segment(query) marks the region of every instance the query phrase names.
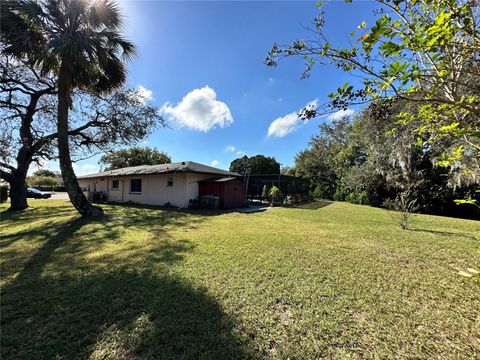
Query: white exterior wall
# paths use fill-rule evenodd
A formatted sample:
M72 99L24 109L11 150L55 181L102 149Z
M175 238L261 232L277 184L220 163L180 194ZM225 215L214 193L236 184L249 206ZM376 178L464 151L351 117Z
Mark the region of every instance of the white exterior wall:
M88 187L90 184L90 192L97 191L104 191L107 195L109 201L124 202L129 202L151 205L164 205L168 203L177 207L188 207L190 199L198 199L199 193L199 188L198 181L205 179L212 178L212 175L207 175L188 173L183 173L179 174L161 174L97 178L83 179L79 179L80 187L87 189L86 194L88 197ZM130 179L142 179L142 193L130 193ZM119 185L118 189L112 189L112 180L119 180ZM173 176L173 186L167 186L167 179Z
M198 199L199 197L199 186L198 181L199 181L212 178L212 175L205 174L201 174L190 173L186 174L186 198L187 202L191 199Z

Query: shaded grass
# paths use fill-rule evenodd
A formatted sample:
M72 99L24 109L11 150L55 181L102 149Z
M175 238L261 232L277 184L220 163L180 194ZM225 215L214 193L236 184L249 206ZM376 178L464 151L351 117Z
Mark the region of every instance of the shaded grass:
M163 358L167 359L188 358L222 359L267 358L295 359L316 358L480 358L480 286L457 275L459 270L478 265L474 238L480 235L480 222L422 215L415 218L412 231L399 231L385 210L342 203L311 204L301 209L276 208L257 214L182 212L132 206L105 206L107 220L88 223L78 219L67 201L31 201L33 207L20 214L1 214L0 235L2 267L2 355L6 358Z

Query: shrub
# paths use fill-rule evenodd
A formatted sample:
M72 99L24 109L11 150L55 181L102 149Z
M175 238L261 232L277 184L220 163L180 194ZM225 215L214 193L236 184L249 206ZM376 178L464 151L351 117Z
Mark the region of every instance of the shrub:
M27 178L27 184L31 187L54 187L59 185L59 183L57 179L52 177L46 176L31 176Z
M364 205L369 204L369 199L368 194L365 190L360 192L354 192L350 193L345 197L345 201L355 204L357 204Z
M281 193L280 189L276 186L272 186L272 187L269 191L269 195L273 197L275 197L281 194Z
M267 196L269 192L268 186L266 185L264 185L262 189L262 191L261 195L263 198L267 197Z
M414 212L418 211L418 207L416 199L412 199L411 192L409 190L401 192L397 195L395 199L390 199L384 202L384 206L392 210L395 210L394 217L399 225L401 229L405 230L409 229L409 224Z
M273 185L269 191L269 196L270 194L271 198L272 205L275 205L279 203L279 195L281 195L281 193L280 189L276 186Z
M321 185L317 185L314 189L312 193L312 196L316 199L323 199L325 194L324 193Z

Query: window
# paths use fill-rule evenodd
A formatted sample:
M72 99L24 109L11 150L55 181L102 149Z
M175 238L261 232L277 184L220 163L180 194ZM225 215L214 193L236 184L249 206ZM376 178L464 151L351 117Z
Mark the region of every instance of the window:
M173 186L173 176L171 176L167 178L167 187L169 187Z
M142 180L140 179L131 179L130 184L130 192L133 193L141 193L142 191Z
M119 180L112 180L112 189L118 189L119 187Z

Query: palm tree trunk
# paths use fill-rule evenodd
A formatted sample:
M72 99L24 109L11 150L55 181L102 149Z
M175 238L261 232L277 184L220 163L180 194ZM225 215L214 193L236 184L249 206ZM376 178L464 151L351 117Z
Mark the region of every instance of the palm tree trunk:
M70 200L79 213L85 217L99 217L103 216L103 211L100 207L94 206L87 200L80 187L73 168L70 154L68 132L68 115L71 98L70 91L71 91L70 72L67 68L67 61L63 60L60 69L58 84L58 121L57 125L58 143L59 157L60 167L64 184L69 196Z

